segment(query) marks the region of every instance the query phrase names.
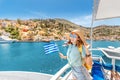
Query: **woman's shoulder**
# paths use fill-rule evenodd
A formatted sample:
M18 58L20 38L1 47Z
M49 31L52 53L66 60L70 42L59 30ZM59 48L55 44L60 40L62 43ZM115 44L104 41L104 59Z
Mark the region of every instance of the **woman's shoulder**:
M70 44L68 44L68 49L71 47L73 46Z

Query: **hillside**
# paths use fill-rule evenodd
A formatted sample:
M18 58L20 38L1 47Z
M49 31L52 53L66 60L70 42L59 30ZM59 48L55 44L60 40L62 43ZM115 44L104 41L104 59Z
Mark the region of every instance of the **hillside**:
M98 26L94 28L93 29L93 36L95 40L120 40L120 26L112 26L104 25L100 25L102 26Z
M90 28L87 28L80 25L77 25L67 20L63 19L56 18L54 19L38 19L22 20L19 19L15 20L10 20L4 19L6 20L0 20L0 34L3 35L8 34L6 35L13 39L17 39L23 41L39 41L48 39L52 40L50 39L55 39L59 40L64 38L65 36L66 38L66 34L69 34L72 30L76 29L80 29L80 30L84 31L84 32L86 39L90 39ZM93 29L93 36L94 40L120 40L120 26L112 26L103 25L95 27Z

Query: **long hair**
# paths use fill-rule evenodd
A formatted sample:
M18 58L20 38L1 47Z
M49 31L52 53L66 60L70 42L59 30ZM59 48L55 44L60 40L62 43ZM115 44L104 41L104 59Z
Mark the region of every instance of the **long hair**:
M84 45L84 44L80 37L76 34L77 36L76 44L74 44L78 47L82 46L80 45ZM69 40L67 44L73 44L69 38Z

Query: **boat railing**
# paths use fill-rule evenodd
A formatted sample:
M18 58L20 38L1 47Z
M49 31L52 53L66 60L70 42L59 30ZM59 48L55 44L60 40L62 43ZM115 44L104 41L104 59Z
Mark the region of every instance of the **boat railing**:
M63 68L58 71L50 80L68 80L68 79L72 72L71 70L63 77L60 76L66 71L66 70L70 68L69 64L66 64ZM101 58L102 57L94 57L93 56L94 60L99 60L100 62Z
M101 60L102 62L105 66L104 65L105 69L109 70L108 71L112 69L114 71L120 72L120 65L116 63L118 62L116 61L120 61L120 48L113 48L115 49L111 48L107 47L109 48L101 48L91 49L91 51L96 50L101 51L107 58L111 59L111 63L106 63L106 61L104 61L104 60L101 56ZM106 68L106 66L107 66L107 67Z
M50 80L67 80L71 73L71 71L69 71L62 79L61 76L66 70L70 68L69 64L66 64L63 68L58 71Z
M58 71L50 80L68 80L69 77L71 73L71 71L68 72L65 76L61 77L61 76L66 70L70 68L69 64L66 64L63 68ZM95 60L99 60L101 64L102 63L106 64L106 63L102 57L100 56L93 56L94 61ZM115 59L113 58L111 59L113 60L114 59L114 62L112 61L113 68L114 71L115 69ZM91 51L96 50L101 51L99 48L95 48L93 49L89 50ZM104 54L105 54L105 53L104 52ZM104 69L104 68L103 67L103 69ZM103 72L104 72L104 71L103 70ZM105 75L105 77L106 77L106 76Z
M67 80L71 74L72 72L73 71L69 71L62 79L63 80Z

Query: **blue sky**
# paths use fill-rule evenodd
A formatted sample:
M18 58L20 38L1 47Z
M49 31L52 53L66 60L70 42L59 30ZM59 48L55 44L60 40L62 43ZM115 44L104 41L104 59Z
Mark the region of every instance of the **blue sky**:
M0 18L16 19L18 18L22 19L37 18L61 18L66 19L80 25L87 26L87 27L90 26L91 21L92 9L93 4L93 0L0 0ZM118 24L117 23L113 23L113 20L112 23L110 22L112 21L108 21L104 24L109 23L114 24ZM102 22L98 23L96 24L101 24ZM116 22L116 20L114 21Z

